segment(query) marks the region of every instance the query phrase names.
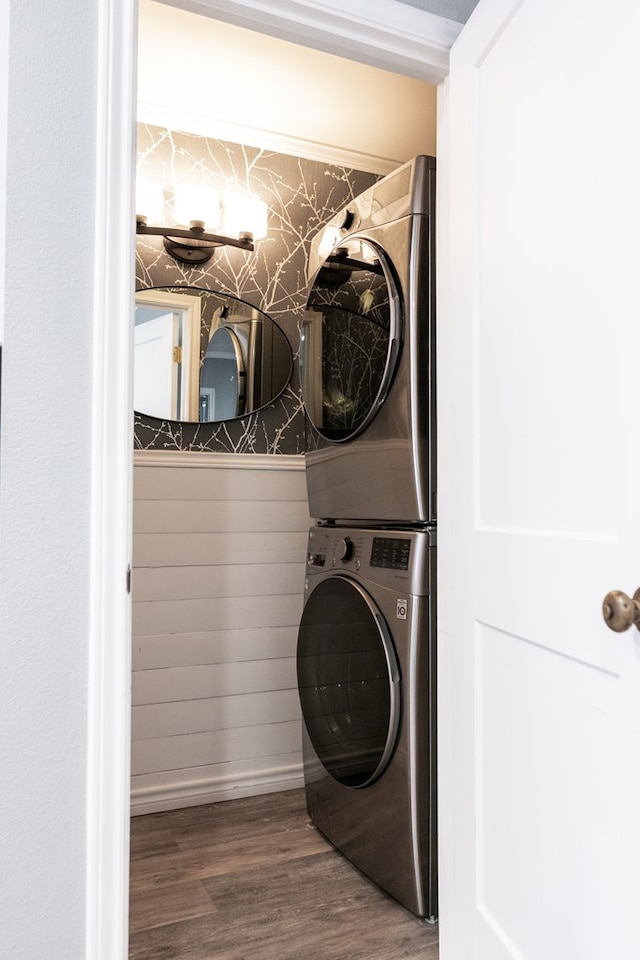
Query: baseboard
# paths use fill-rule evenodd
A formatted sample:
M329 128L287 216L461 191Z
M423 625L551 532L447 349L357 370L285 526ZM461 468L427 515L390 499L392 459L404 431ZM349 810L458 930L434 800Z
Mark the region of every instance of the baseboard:
M246 775L221 776L195 780L191 779L180 783L162 783L133 788L131 792L131 815L133 816L241 798L299 788L304 785L302 762Z

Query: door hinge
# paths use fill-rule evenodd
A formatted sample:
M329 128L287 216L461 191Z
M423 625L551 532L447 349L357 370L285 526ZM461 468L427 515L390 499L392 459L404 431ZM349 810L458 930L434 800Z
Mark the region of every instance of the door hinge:
M131 594L131 567L132 566L128 565L126 575L126 586L127 594Z
M174 346L173 349L173 361L178 364L182 364L182 352L183 348L180 346Z

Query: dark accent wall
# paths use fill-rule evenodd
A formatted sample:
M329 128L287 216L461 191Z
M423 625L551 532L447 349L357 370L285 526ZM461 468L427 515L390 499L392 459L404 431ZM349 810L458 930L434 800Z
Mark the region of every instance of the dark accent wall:
M307 260L311 238L336 212L378 179L375 175L345 167L141 124L138 128L138 171L141 176L166 184L183 181L204 182L224 192L227 186L235 184L267 202L269 208L268 237L257 242L253 254L229 247L221 248L202 269L180 264L164 251L161 238L138 236L136 247L136 280L138 289L179 284L204 287L238 296L272 316L288 338L294 355L294 371L290 384L278 400L262 411L218 424L191 424L159 420L135 413L134 440L135 448L289 454L304 452L304 422L297 364L300 326L307 295Z

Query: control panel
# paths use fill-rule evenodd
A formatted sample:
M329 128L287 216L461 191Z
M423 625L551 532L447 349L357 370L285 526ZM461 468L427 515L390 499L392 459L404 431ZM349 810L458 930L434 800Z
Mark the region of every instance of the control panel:
M336 559L344 563L348 563L352 558L354 554L354 544L352 540L348 535L343 538L338 540L335 546L335 555Z
M370 563L372 567L386 568L390 569L407 570L409 566L409 562L411 542L409 539L403 539L374 536L372 545Z
M320 525L310 529L307 556L307 589L311 581L319 576L341 573L361 578L363 583L369 582L387 586L408 593L421 594L426 588L425 567L435 563L435 552L429 554L430 549L435 548L435 530L393 530L339 527L331 525Z
M363 536L358 536L358 531L342 532L338 530L326 528L320 528L309 531L309 547L307 557L307 567L326 568L332 569L339 568L350 568L357 571L361 568L363 555Z

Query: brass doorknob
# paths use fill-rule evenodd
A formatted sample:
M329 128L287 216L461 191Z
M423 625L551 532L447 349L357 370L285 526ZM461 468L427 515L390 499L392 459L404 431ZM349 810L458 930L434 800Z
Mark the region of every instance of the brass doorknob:
M640 630L640 588L634 593L633 600L623 592L614 590L608 593L604 599L602 609L604 621L610 629L616 632L623 632L633 625Z

